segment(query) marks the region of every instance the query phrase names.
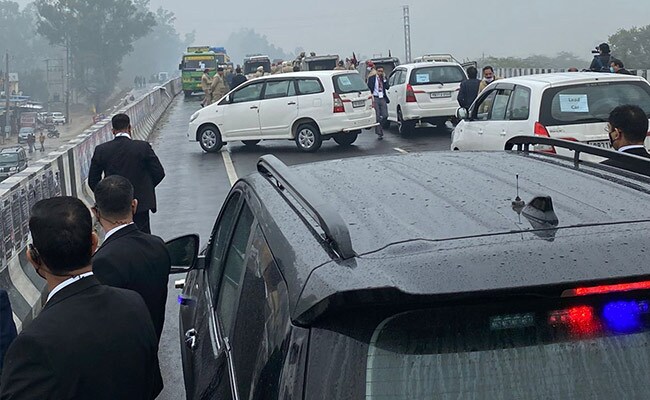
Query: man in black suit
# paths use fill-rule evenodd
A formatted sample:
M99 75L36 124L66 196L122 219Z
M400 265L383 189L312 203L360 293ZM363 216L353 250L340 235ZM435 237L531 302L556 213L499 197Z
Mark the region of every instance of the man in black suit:
M477 97L479 92L479 88L481 81L477 79L478 73L477 68L473 66L469 66L467 70L468 79L460 83L460 87L459 92L457 98L459 104L461 108L469 109L472 104Z
M149 310L158 339L160 338L165 318L165 308L167 297L169 276L171 265L170 257L165 244L161 238L140 231L134 223L132 218L138 202L134 197L132 184L125 178L115 174L102 180L95 188L95 204L93 211L97 219L106 233L104 242L95 253L92 261L94 274L102 284L133 290L140 294Z
M154 398L154 379L157 362L157 340L152 322L143 299L136 292L101 285L92 273L91 258L98 239L93 232L90 212L80 200L70 197L57 197L40 201L33 207L29 223L33 244L28 247L27 258L40 276L46 279L50 294L41 312L18 336L9 348L0 383L0 400L41 399L128 399L149 400Z
M643 144L648 133L648 117L644 110L637 106L633 105L621 105L612 110L608 119L607 130L612 147L618 151L650 159L650 155ZM626 163L618 160L609 159L603 162L603 164L634 171L634 168Z
M155 187L161 182L165 175L164 169L149 143L144 141L132 140L130 120L126 114L117 114L112 119L113 132L115 139L97 146L91 161L88 180L89 187L94 191L102 176L120 175L128 179L134 187L135 197L138 201L138 208L134 217L134 221L143 232L150 233L149 210L155 213L157 209L155 191Z
M376 74L369 77L367 83L367 85L371 92L374 98L373 104L376 112L376 121L380 124L375 127L375 132L379 140L383 140L383 125L388 116L388 110L387 106L390 102L387 92L390 86L384 75L384 70L381 66L376 68Z
M13 314L7 291L3 289L0 289L0 372L2 371L3 361L9 346L17 335L17 330L13 318Z

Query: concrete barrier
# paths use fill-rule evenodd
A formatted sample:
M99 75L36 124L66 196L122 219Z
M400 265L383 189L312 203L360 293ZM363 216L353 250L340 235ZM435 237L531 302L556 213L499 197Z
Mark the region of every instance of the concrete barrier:
M93 203L92 194L87 185L88 171L95 146L112 139L110 120L111 115L97 123L44 158L35 162L25 170L0 182L0 268L0 287L8 291L13 310L13 317L19 330L33 319L41 309L47 296L45 281L38 276L26 260L25 249L29 239L28 221L30 208L39 200L62 195L78 197L89 205ZM135 139L146 140L153 131L157 122L172 102L173 98L181 92L181 83L179 78L156 87L150 92L115 113L127 113L131 119Z

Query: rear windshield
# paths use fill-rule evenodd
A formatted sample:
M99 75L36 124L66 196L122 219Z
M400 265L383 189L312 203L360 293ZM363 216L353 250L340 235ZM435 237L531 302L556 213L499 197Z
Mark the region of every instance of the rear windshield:
M0 165L5 164L12 164L17 162L18 160L18 154L16 153L0 153Z
M337 60L322 60L318 61L311 61L307 63L308 65L309 71L310 71L333 70L336 66L337 64Z
M333 78L334 86L336 93L341 94L351 93L356 92L369 91L367 85L358 73L351 73L349 74L335 75Z
M430 67L416 68L411 73L409 83L412 85L459 83L466 79L465 75L461 67L453 66L432 66Z
M244 74L247 75L256 72L257 68L261 66L263 68L264 72L269 73L271 72L271 65L270 61L260 61L256 62L246 62L244 65Z
M540 117L540 122L547 126L602 122L606 121L611 111L619 105L630 104L639 105L650 117L650 84L640 82L603 82L570 86L550 89L545 91L542 98Z
M648 301L620 300L598 304L512 310L487 307L411 312L389 319L378 327L369 348L367 363L367 399L455 399L462 398L485 399L596 399L641 398L649 391L650 346Z
M404 400L498 399L505 400L528 399L561 399L565 400L600 399L612 400L645 398L650 390L648 376L650 365L650 303L647 297L625 295L598 299L571 298L566 301L537 300L440 308L404 312L361 326L364 315L358 315L338 327L329 327L329 335L314 335L314 345L327 350L311 353L311 363L320 363L316 373L326 372L334 376L309 377L310 386L325 390L324 394L315 398L347 398L345 393L353 393L354 398ZM339 378L342 388L328 389Z

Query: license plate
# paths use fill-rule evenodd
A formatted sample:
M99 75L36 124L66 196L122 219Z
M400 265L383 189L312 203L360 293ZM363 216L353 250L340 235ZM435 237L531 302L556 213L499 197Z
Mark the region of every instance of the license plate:
M611 149L611 144L609 141L605 140L601 141L588 141L587 144L593 146L607 149Z
M451 92L434 92L430 94L431 99L432 98L446 98L451 97Z
M352 102L353 108L357 108L364 107L365 105L365 100L362 100L358 101L354 101Z

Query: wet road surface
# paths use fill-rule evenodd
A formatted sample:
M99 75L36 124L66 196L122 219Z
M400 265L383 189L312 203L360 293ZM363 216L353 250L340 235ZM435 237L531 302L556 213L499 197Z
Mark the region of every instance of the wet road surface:
M351 147L343 148L332 140L326 141L317 153L300 153L293 141L262 141L256 146L249 147L239 142L230 143L224 149L229 155L234 167L229 176L222 153L205 154L197 142L189 142L186 136L189 118L199 107L200 96L185 100L182 95L174 101L161 121L151 140L154 148L166 170L166 177L157 189L158 212L151 217L152 232L166 240L188 233L200 233L202 245L207 241L222 203L230 188L230 180L256 171L256 162L261 155L274 154L288 165L342 158L397 153L436 150L449 150L451 128L419 128L407 136L400 136L394 126L385 132L384 140L378 141L373 131L365 130ZM185 277L179 275L170 277L165 324L161 340L159 353L165 388L158 400L176 400L185 399L181 361L178 319L179 306L177 302L179 291L174 288L174 281Z

